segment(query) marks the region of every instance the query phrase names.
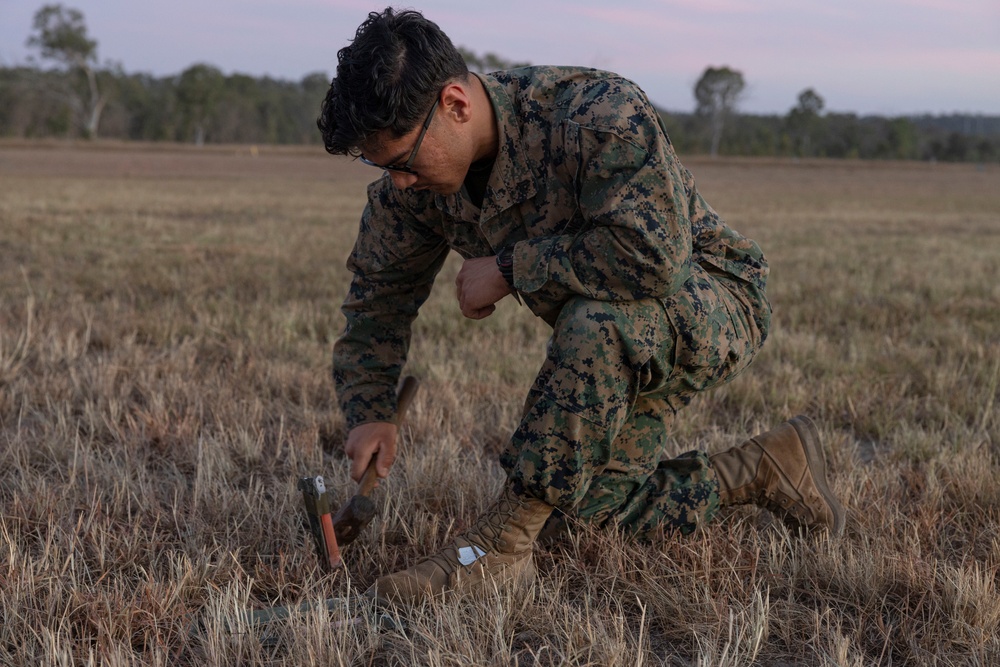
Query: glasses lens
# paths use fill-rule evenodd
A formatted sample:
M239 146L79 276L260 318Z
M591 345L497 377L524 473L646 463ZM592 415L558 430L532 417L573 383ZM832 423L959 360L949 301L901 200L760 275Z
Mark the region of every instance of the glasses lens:
M381 165L370 160L362 155L358 157L359 161L366 165L387 171L392 171L410 174L415 172L413 169L405 165Z

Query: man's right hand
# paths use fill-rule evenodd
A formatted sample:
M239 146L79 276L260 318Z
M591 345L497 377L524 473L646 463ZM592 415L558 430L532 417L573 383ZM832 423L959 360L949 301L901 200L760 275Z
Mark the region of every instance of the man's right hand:
M471 319L482 319L492 314L496 308L495 303L512 293L497 264L496 256L465 259L456 279L456 294L462 314Z
M345 446L345 452L352 462L351 471L351 477L355 482L359 482L373 457L376 457L376 473L379 478L386 478L396 456L396 440L399 428L391 422L373 422L360 425L350 431Z

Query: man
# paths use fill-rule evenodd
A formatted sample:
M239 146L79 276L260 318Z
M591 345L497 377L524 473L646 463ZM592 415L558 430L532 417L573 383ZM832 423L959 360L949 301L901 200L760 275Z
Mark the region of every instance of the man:
M353 155L385 174L371 185L356 244L347 264L354 275L343 309L348 326L334 348L334 380L350 433L345 447L356 480L375 456L379 477L387 476L395 455L394 389L406 358L411 324L450 248L465 258L456 282L460 312L474 320L490 316L499 300L511 294L554 329L545 360L527 397L522 419L500 459L509 479L500 499L448 547L402 572L379 578L368 593L384 602L410 603L432 594L530 578L533 574L532 545L542 528L567 515L649 539L664 529L689 533L728 504L755 503L779 512L795 526L842 531L846 512L828 487L821 443L812 422L801 416L713 458L696 451L661 462L665 438L675 413L698 392L727 381L746 368L766 338L771 311L764 292L768 266L758 245L727 226L699 194L690 173L679 163L654 108L638 86L612 73L586 69L534 67L483 75L471 74L446 34L416 11L370 13L350 45L338 51L338 67L318 120L328 152Z

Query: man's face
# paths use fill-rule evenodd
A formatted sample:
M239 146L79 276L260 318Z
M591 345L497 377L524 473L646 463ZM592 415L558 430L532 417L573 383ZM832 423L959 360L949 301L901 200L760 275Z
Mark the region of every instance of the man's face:
M463 149L462 133L465 124L454 122L449 105L441 103L440 95L429 111L425 122L400 138L391 137L388 132L384 132L363 151L362 162L386 170L397 189L427 190L440 195L454 194L461 189L471 161L468 157L468 151Z

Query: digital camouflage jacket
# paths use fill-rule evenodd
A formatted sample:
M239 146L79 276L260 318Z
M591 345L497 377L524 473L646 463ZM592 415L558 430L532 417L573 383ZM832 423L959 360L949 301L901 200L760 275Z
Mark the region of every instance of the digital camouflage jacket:
M347 263L354 276L343 306L347 327L334 349L334 380L348 428L371 421L392 421L395 413L395 387L408 352L411 324L450 248L465 258L492 256L513 243L514 283L522 302L551 325L565 301L576 294L599 300L631 300L671 296L688 278L692 263L763 289L768 267L758 244L729 228L697 192L691 173L679 163L654 106L635 84L615 74L591 69L530 67L479 76L493 103L499 130L499 150L480 210L464 191L450 196L396 189L387 175L371 184L356 243Z

